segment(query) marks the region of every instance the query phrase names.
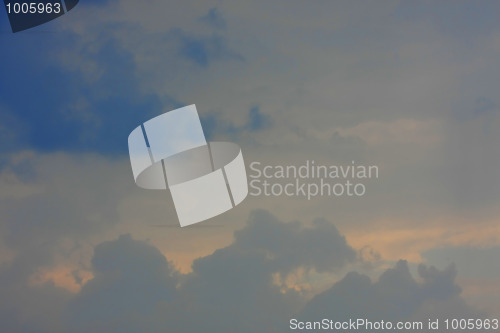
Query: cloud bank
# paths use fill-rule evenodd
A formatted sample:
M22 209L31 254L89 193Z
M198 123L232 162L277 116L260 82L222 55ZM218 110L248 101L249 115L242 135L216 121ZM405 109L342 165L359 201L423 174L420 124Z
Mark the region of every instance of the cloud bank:
M312 272L335 273L362 260L334 225L320 218L308 227L298 222L283 223L266 211L253 211L244 229L235 232L233 243L195 261L189 274L180 274L158 249L146 241L137 240L128 235L123 235L114 240L101 243L95 247L91 262L92 278L74 295L49 283L25 288L30 272L23 256L16 258L8 265L2 266L0 292L3 300L0 313L10 332L146 332L287 332L289 319L318 320L325 318L341 320L356 317L378 320L426 319L448 314L459 315L478 315L460 296L461 290L455 282L456 271L453 265L442 271L433 267L419 266L419 279L413 278L405 260L386 270L374 283L369 277L356 272L349 273L326 290L310 298L298 288L283 283L287 276L301 270L306 281L314 284ZM17 267L26 267L20 274ZM283 280L276 279L279 274Z

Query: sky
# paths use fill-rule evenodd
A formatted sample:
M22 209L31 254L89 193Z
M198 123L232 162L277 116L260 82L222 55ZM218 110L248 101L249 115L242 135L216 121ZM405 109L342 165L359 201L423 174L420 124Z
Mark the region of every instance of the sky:
M375 320L426 320L430 318L498 318L500 314L500 204L500 179L495 171L500 167L500 98L500 30L498 1L268 1L215 0L193 1L82 0L74 9L54 21L13 35L4 10L0 10L0 293L0 321L5 332L288 332L290 318L304 320L364 318ZM241 148L247 168L254 160L264 165L301 165L307 160L326 165L377 165L380 177L366 181L366 194L361 197L324 197L250 196L234 209L195 226L180 229L170 192L143 190L135 185L128 156L127 135L140 124L162 113L196 103L207 140L236 142Z

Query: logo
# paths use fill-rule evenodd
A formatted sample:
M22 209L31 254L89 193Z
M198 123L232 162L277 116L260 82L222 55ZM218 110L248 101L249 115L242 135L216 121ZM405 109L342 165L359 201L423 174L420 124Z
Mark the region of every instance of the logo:
M248 186L245 165L240 147L234 143L224 142L207 142L203 131L198 113L195 105L190 105L166 113L149 120L132 131L128 138L128 143L131 165L136 184L141 188L150 189L170 190L181 227L197 223L221 214L231 209L243 201L248 193Z
M79 0L49 0L39 1L31 0L4 0L5 6L11 27L14 33L35 27L50 21L63 15L72 9L78 4Z
M366 183L371 183L379 178L379 167L376 165L371 165L357 164L354 160L349 164L338 165L317 163L315 160L306 160L301 164L275 165L264 164L258 161L254 161L249 165L250 169L249 196L270 196L277 197L281 196L294 197L303 197L310 200L316 197L330 197L334 198L343 197L361 197L365 195L367 191Z

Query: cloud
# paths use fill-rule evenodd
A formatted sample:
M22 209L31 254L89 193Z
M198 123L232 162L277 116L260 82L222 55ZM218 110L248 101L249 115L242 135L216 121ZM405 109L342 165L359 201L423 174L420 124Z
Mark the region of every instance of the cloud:
M497 2L489 1L480 6L470 6L465 2L458 3L452 8L443 3L437 4L428 2L412 3L414 2L403 3L394 14L399 20L419 20L424 19L437 28L440 33L443 33L464 43L472 43L483 35L495 30L497 28L494 12L500 10Z
M202 319L215 298L212 315L227 311L239 324L250 317L236 311L237 297L248 297L255 303L243 305L251 315L264 299L270 302L256 317L271 321L265 316L281 308L280 321L305 301L300 288L293 291L276 284L275 275L297 270L322 270L336 273L351 256L332 228L319 225L278 228L289 247L278 249L267 243L255 249L244 249L261 238L242 231L241 241L210 255L206 255L229 241L227 234L243 223L242 214L254 207L268 207L283 220L297 218L308 222L311 215L330 216L353 244L372 247L385 259L419 260L420 253L442 241L477 246L484 241L498 245L498 150L497 115L499 34L495 6L459 5L450 13L448 6L391 2L374 3L332 2L315 5L293 0L282 6L279 2L217 1L184 1L174 6L170 2L125 0L81 6L47 26L59 33L2 35L4 50L1 68L0 150L65 151L75 155L48 154L13 162L1 156L0 203L1 235L13 264L4 268L15 273L8 280L24 283L34 276L42 276L48 294L59 290L58 271L62 263L73 262L63 272L92 269L73 257L83 246L88 253L97 242L115 237L128 222L140 239L151 238L164 254L180 248L188 254L196 246L202 256L189 278L179 280L204 294L179 297L182 309L196 308ZM289 198L249 198L243 207L219 217L226 229L209 230L145 229L144 225L176 222L168 194L146 193L134 188L126 158L126 135L139 123L180 104L196 102L201 110L214 110L210 136L238 135L246 159L271 164L321 159L325 163L364 162L381 166L381 178L370 190L369 195L356 201L320 199L311 203ZM38 286L14 288L1 299L18 299L2 307L6 325L11 331L37 330L37 302L19 289L36 294ZM339 240L344 256L331 258L302 243L311 234L316 237L319 229ZM196 324L180 320L182 313L167 303L141 319L148 325L165 328L168 323L178 323L181 328ZM450 298L422 300L421 311L444 306L453 315ZM198 273L220 290L231 290L236 296L218 300L219 293L209 293ZM220 273L210 270L209 261L230 272L242 283L228 278L217 284ZM254 274L266 287L249 296L244 286L258 287L251 278ZM38 330L54 332L48 322L57 322L49 312ZM224 325L207 315L206 324L214 331ZM42 297L56 308L64 302ZM451 275L443 285L452 290ZM331 250L333 245L321 242L323 248ZM412 285L402 272L400 280ZM305 274L303 284L314 280ZM272 132L266 129L272 119ZM228 269L224 259L234 266Z
M121 236L116 240L103 243L95 248L92 264L93 279L87 282L68 307L67 328L73 332L96 332L115 331L132 332L146 329L154 333L170 329L179 332L189 332L201 330L212 332L228 331L255 332L256 324L278 328L286 321L286 317L302 302L298 293L292 289L282 292L282 287L274 283L273 274L278 272L285 275L300 267L322 271L336 271L356 259L356 253L346 242L335 227L324 220L318 220L312 227L304 228L298 223L282 223L266 211L258 211L253 213L248 225L235 234L235 241L230 246L219 249L212 254L194 261L191 273L182 276L176 272L156 248L144 242L134 240L128 235Z
M88 280L86 273L92 250L92 237L107 232L117 224L117 206L122 197L115 194L128 186L133 188L133 183L124 183L120 177L120 166L125 164L106 161L96 155L74 156L58 153L45 155L29 151L24 151L2 156L3 164L0 170L0 242L2 249L2 258L0 258L0 319L6 332L62 332L61 312L66 307L71 295L68 289L79 290L78 279ZM99 188L103 178L111 181L103 188ZM68 275L73 271L75 276Z
M428 320L424 315L436 318L451 311L456 316L479 316L460 296L461 290L455 282L456 272L454 265L442 270L422 265L418 267L419 281L413 278L405 261L399 261L393 268L387 269L374 283L368 277L355 272L349 273L329 289L309 300L294 289L282 289L272 277L275 272L287 274L293 269L301 267L330 271L336 271L355 259L355 254L334 226L323 220L316 222L312 227L304 228L298 223L283 223L265 211L253 212L246 227L236 232L232 244L194 262L192 272L186 275L176 274L164 257L152 246L123 235L117 240L104 243L97 247L92 262L95 276L76 296L69 308L69 323L71 331L79 332L91 329L95 332L116 331L132 332L138 329L153 332L172 330L179 332L203 331L208 332L234 331L243 332L286 332L290 318L312 321L327 318L338 320L361 318L372 320Z
M235 232L235 241L233 246L239 249L257 251L261 252L268 257L272 270L281 273L285 276L293 270L302 267L309 269L314 269L319 272L333 272L356 260L356 251L349 246L347 242L334 225L324 219L315 219L310 228L303 228L300 223L296 222L284 224L267 212L261 210L253 212L245 228Z
M263 114L260 109L259 107L252 107L249 112L249 122L247 126L249 130L254 131L258 131L269 127L272 125L272 121L269 115Z
M66 238L85 240L91 235L109 229L119 222L117 207L124 197L116 194L128 188L134 188L133 179L129 182L123 181L130 172L128 165L120 160L113 161L104 159L97 155L75 156L58 153L50 154L37 154L31 151L6 156L5 164L0 173L0 182L7 186L0 188L0 196L3 200L0 205L2 239L11 249L19 250L49 243L63 242ZM106 185L102 186L103 179L107 180Z
M482 96L472 99L462 100L454 106L452 110L454 118L462 122L471 121L482 119L488 122L493 121L500 111L500 108L497 103L493 99Z
M236 1L185 1L174 6L168 2L153 0L142 6L136 1L125 0L98 6L80 5L77 15L66 15L53 23L65 33L45 36L35 40L6 38L5 82L16 84L16 89L7 89L4 95L10 114L17 113L26 132L15 139L14 146L39 150L92 151L104 154L126 154L126 135L139 123L180 104L197 103L200 110L214 110L218 115L211 121L219 126L211 134L246 132L237 140L250 158L270 157L269 165L282 160L327 158L331 162L361 160L385 165L388 176L376 190L378 200L394 202L395 210L373 209L368 213L378 218L397 210L424 218L424 212L444 213L443 200L452 200L462 189L454 189L459 179L469 179L459 168L470 170L475 166L442 156L455 150L457 160L466 144L478 155L475 160L485 160L485 155L498 156L494 147L491 154L483 153L485 140L491 146L499 141L494 130L483 141L453 134L445 128L451 123L450 105L463 105L482 96L496 103L498 29L491 25L487 35L471 26L466 29L477 37L472 47L456 35L452 36L438 27L443 17L461 17L463 8L449 14L440 5L437 15L428 4L416 6L389 1L379 4L323 3L314 7L298 1L290 1L285 8L276 3L267 4ZM345 215L356 215L368 210L328 203L310 210L320 210L324 216L343 210ZM498 198L498 193L491 190L482 196L479 189L452 207L479 206L478 199ZM227 29L210 28L200 17L217 21L222 15ZM491 14L481 6L471 6L475 17L486 16L491 23ZM18 94L24 84L30 92L45 91L27 99ZM416 194L409 199L397 191L412 188ZM267 131L262 115L273 120L272 131ZM248 111L257 104L259 108L250 122ZM51 68L49 80L41 68ZM31 80L24 80L23 70L30 73ZM428 12L432 17L432 25L425 20ZM482 132L483 128L475 127L471 132ZM488 179L491 189L499 188ZM334 129L344 132L345 136L336 133ZM258 136L249 129L258 129ZM371 205L382 208L381 202ZM474 188L469 182L464 188ZM442 148L443 141L451 144Z
M173 270L163 255L154 247L144 242L133 240L130 235L122 235L117 240L103 243L96 247L92 261L92 267L94 276L82 289L76 298L72 300L67 309L67 329L72 332L111 332L135 332L142 331L147 325L147 317L163 302L174 302L176 298L176 279L173 275Z
M0 319L3 331L11 333L32 332L40 332L44 333L55 332L61 332L62 328L61 321L61 313L72 295L66 290L59 288L49 281L35 286L30 283L30 279L36 272L38 267L52 264L54 260L54 255L57 250L57 244L47 243L42 245L27 245L28 249L16 254L13 260L0 264L0 299Z
M9 152L18 149L19 141L24 143L22 137L25 133L25 129L22 123L15 114L0 106L0 140L3 144L2 145L2 151Z
M90 151L113 154L126 152L126 139L131 130L138 124L160 113L163 106L170 107L176 103L171 99L160 102L158 97L151 94L141 92L134 74L135 65L132 55L118 44L110 35L102 34L96 37L92 42L86 43L76 33L53 34L52 38L30 43L12 39L4 54L10 65L0 64L3 74L0 80L4 93L0 99L0 103L5 106L1 112L1 118L22 129L9 137L9 146L0 148L4 153L10 145L18 150L33 149L40 151L55 151L86 152ZM24 98L27 91L31 98ZM29 77L22 74L29 72Z
M432 145L441 142L441 129L439 124L433 121L419 121L412 119L399 119L386 123L377 121L373 121L360 124L350 128L337 128L335 131L344 137L356 137L360 138L365 142L370 145L399 144L409 144Z
M500 264L497 259L500 254L500 246L488 246L487 242L484 241L475 245L483 247L476 247L463 245L461 246L454 246L442 244L438 247L425 251L422 255L426 262L430 263L436 266L442 266L454 262L460 270L461 277L466 278L475 278L479 277L494 279L500 277ZM497 234L499 232L490 230L490 237Z
M260 107L254 106L248 110L247 117L243 119L243 123L239 125L225 119L220 113L214 112L202 113L201 120L207 138L213 138L214 135L221 136L228 136L234 139L240 139L244 137L249 140L256 141L250 136L253 134L270 128L275 125L269 114L262 112Z
M452 313L455 318L464 318L477 316L480 314L468 307L460 296L461 289L456 285L455 278L457 273L454 266L450 266L442 271L435 268L420 265L418 270L421 283L414 279L411 274L406 261L399 261L394 267L386 270L374 283L368 277L355 272L347 274L343 279L336 283L328 290L314 297L304 308L297 317L304 321L318 321L327 318L337 321L346 321L359 318L374 321L402 321L423 320L425 326L428 318L441 318L445 314Z
M137 240L130 235L123 235L114 240L102 242L94 248L90 269L93 276L73 295L49 282L26 286L40 264L54 259L53 251L59 249L53 244L48 244L46 252L40 247L26 251L0 270L0 293L4 301L0 307L0 316L12 332L31 330L46 332L162 332L166 331L185 332L203 331L208 332L287 332L290 318L299 318L303 320L363 318L374 320L393 320L434 318L445 314L479 316L460 296L461 290L455 282L457 272L453 265L444 270L423 266L418 267L419 281L413 278L405 261L400 261L393 268L387 269L374 283L368 277L353 271L311 299L308 294L283 282L286 276L302 270L304 282L315 285L314 276L308 272L337 273L350 267L357 259L356 253L335 226L321 218L308 227L296 222L283 223L266 211L255 211L250 217L245 227L235 233L233 243L195 261L189 274L180 274L156 247L147 241ZM276 273L282 277L281 281L276 279Z
M216 29L220 29L224 30L227 28L227 24L225 19L221 12L217 7L214 7L209 10L207 14L203 16L198 19L202 22L205 23L211 27Z
M213 61L228 60L233 60L244 61L243 57L237 53L229 49L223 37L218 35L206 36L196 36L190 35L180 30L177 29L172 32L179 38L180 45L179 50L180 55L192 62L200 66L205 68L212 64Z
M4 93L0 98L0 119L3 125L0 129L0 136L10 143L0 147L0 152L28 149L40 151L93 152L104 154L124 155L126 151L126 140L130 131L143 122L161 113L191 102L182 103L171 95L169 90L158 93L142 86L143 81L152 82L154 75L145 81L138 76L138 66L142 66L144 57L153 54L163 54L161 62L148 67L148 72L156 72L165 67L178 67L181 62L187 72L199 71L190 67L194 64L207 69L212 63L220 61L242 61L243 57L230 48L225 36L215 33L204 33L175 26L149 37L150 43L144 42L143 33L137 34L143 27L118 20L102 19L93 26L85 26L86 31L70 30L28 43L22 38L7 37L4 57L11 65L1 64L2 76L0 80ZM107 12L106 5L116 11L116 2L110 2L104 5L78 7L78 12L84 16L100 17L97 13ZM24 94L29 91L30 98L25 98ZM135 53L140 48L145 54ZM134 43L139 43L140 47L130 45ZM22 73L30 73L28 77Z

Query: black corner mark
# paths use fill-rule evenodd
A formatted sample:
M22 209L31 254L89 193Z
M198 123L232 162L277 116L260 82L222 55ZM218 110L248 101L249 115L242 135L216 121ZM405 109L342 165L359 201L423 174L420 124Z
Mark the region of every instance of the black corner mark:
M5 7L12 30L14 33L35 27L39 25L43 24L63 15L68 11L74 8L78 4L79 0L26 0L4 0Z

